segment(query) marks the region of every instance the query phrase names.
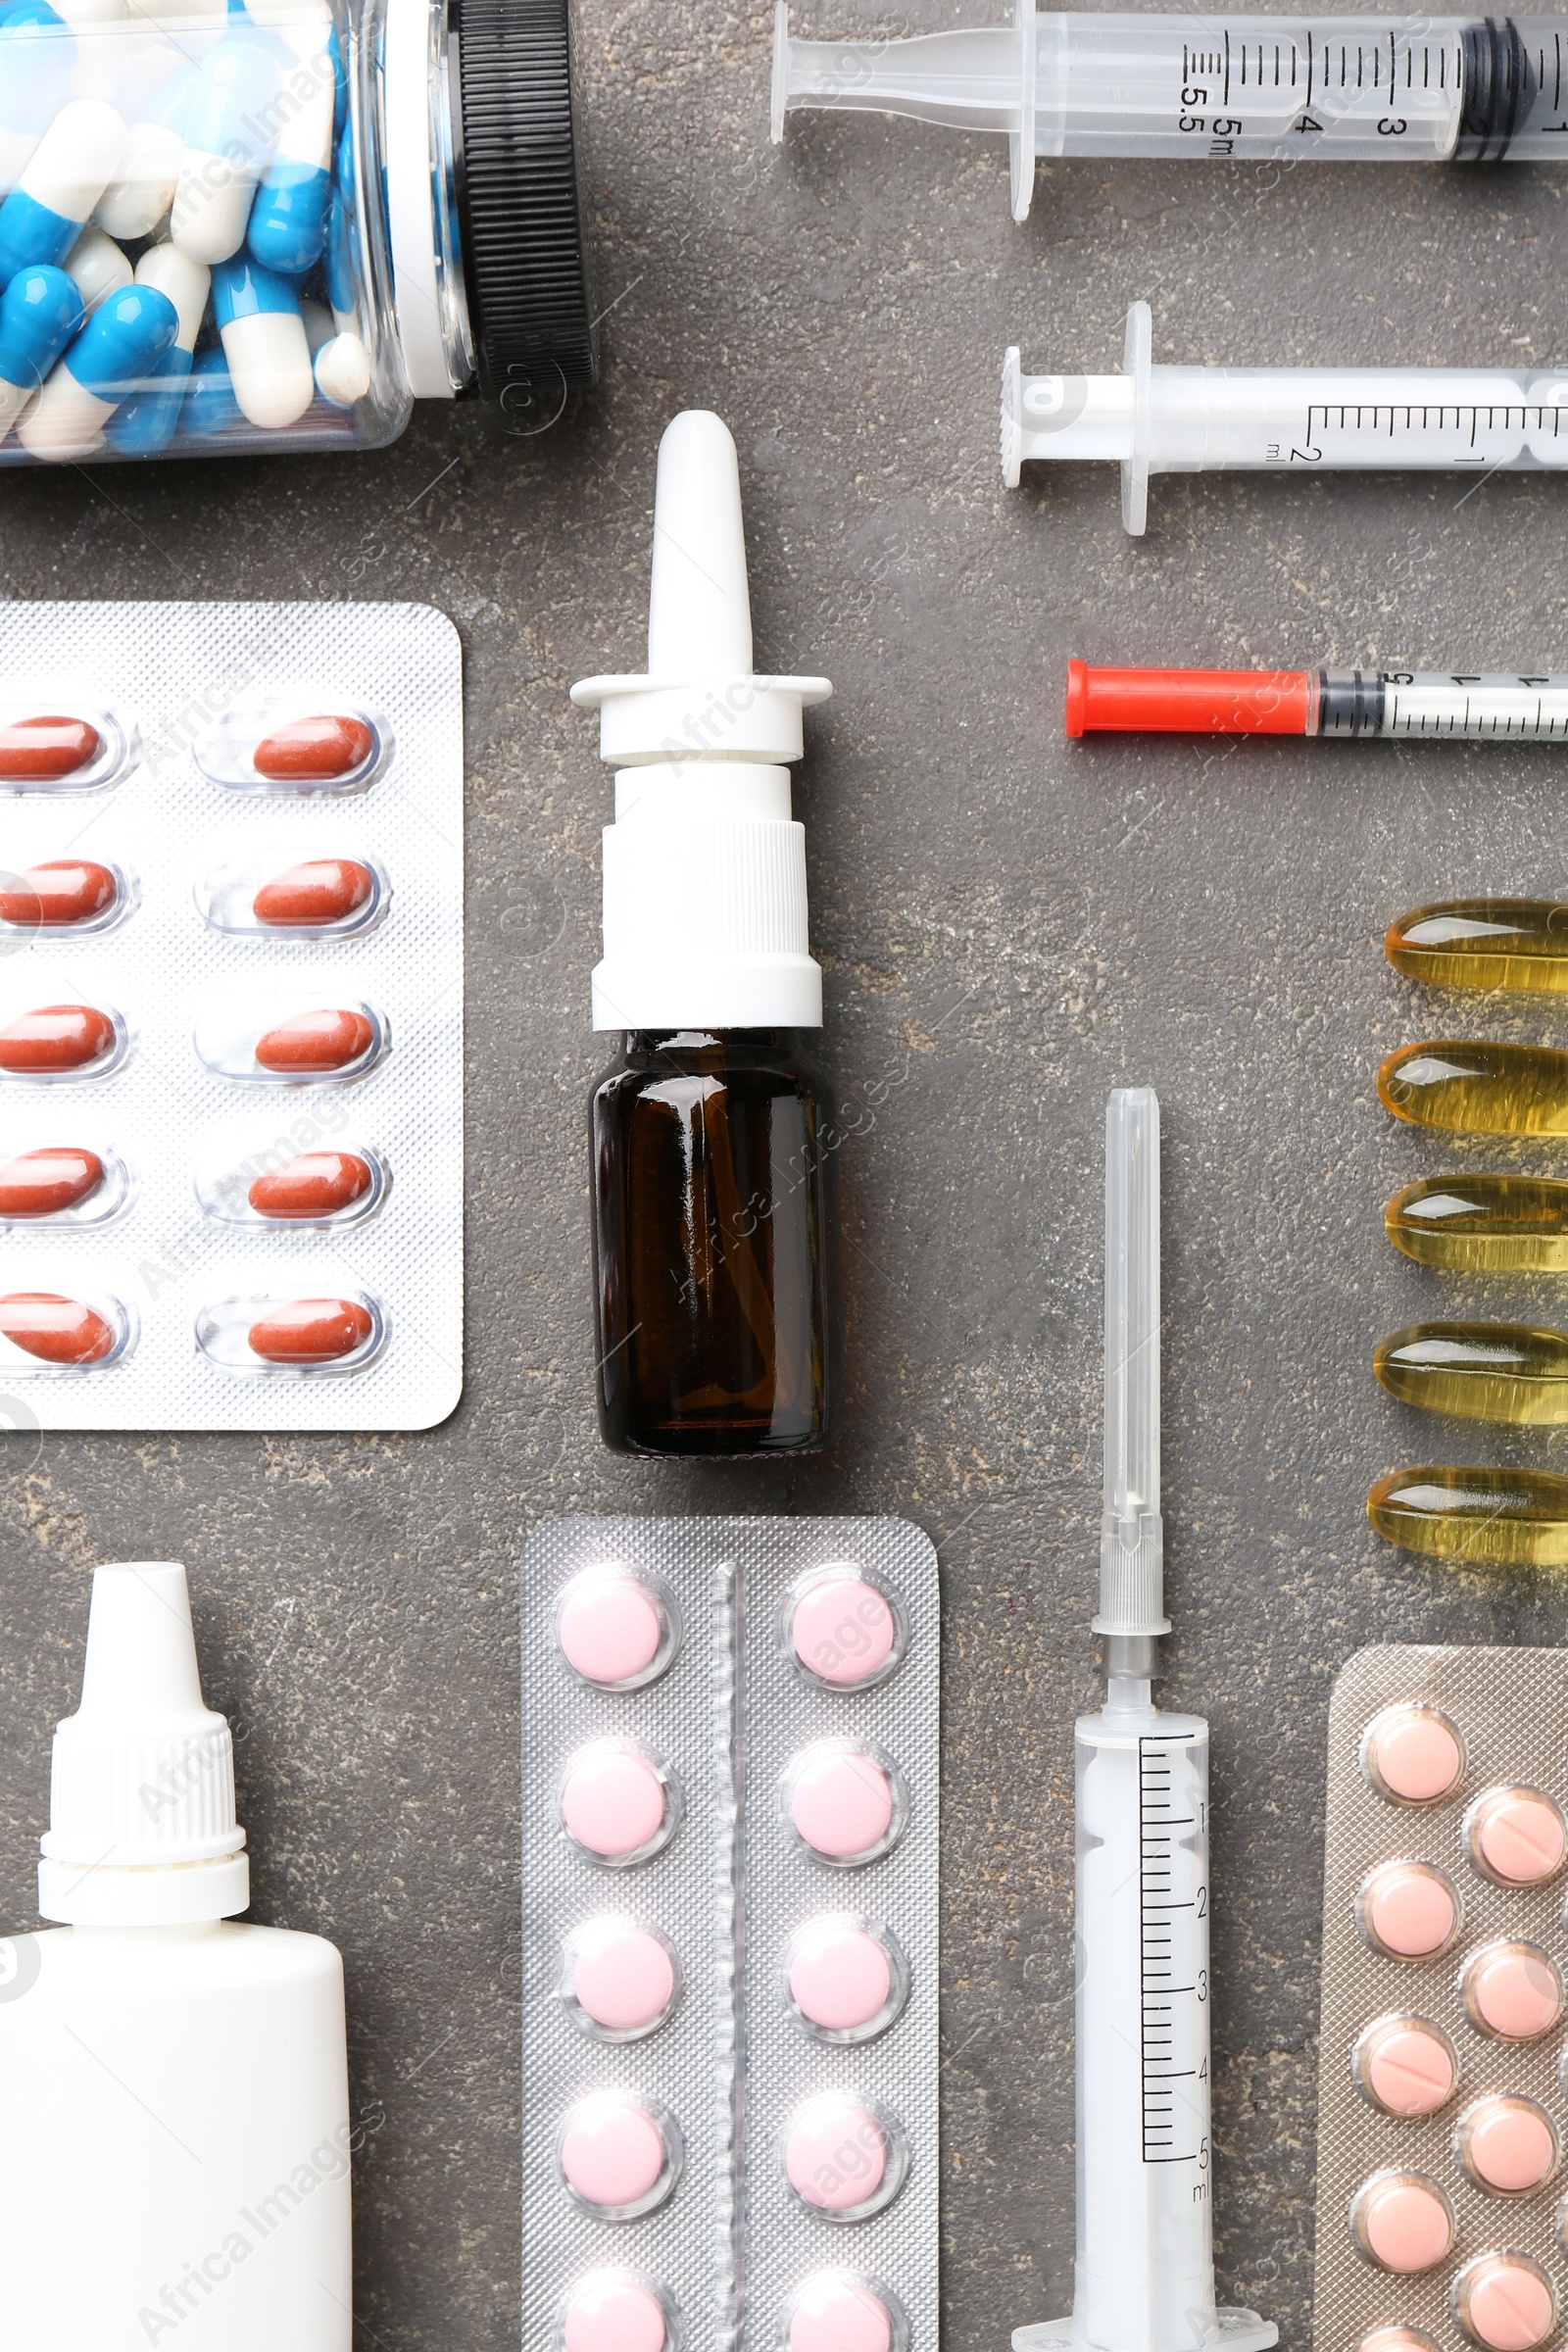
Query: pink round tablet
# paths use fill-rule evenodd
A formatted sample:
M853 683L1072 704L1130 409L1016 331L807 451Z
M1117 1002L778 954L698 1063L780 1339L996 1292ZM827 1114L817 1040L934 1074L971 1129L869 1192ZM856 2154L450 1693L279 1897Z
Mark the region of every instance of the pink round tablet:
M1453 2284L1453 2312L1465 2333L1486 2352L1532 2352L1549 2336L1556 2320L1555 2300L1545 2273L1526 2256L1508 2252L1485 2253L1464 2267Z
M1451 1942L1459 1925L1458 1903L1453 1888L1442 1872L1428 1864L1400 1861L1385 1865L1366 1882L1359 1898L1358 1915L1366 1939L1388 1956L1415 1960L1438 1954Z
M1364 2184L1351 2204L1351 2232L1363 2252L1380 2267L1400 2275L1413 2275L1432 2268L1449 2253L1453 2235L1452 2216L1446 2197L1434 2181L1414 2173L1393 2172L1376 2176Z
M601 1744L580 1752L568 1766L561 1794L561 1816L569 1835L586 1851L604 1860L617 1862L639 1857L657 1841L667 1825L668 1803L663 1778L653 1760L636 1749Z
M1530 1942L1501 1941L1481 1947L1465 1966L1462 1982L1465 2002L1474 2022L1485 2031L1504 2040L1519 2041L1537 2038L1557 2023L1562 2001L1561 1981L1545 1953Z
M664 2309L658 2296L634 2280L612 2274L584 2278L568 2295L562 2321L562 2336L564 2352L662 2352L668 2334Z
M1555 2170L1558 2154L1556 2135L1544 2111L1529 2098L1513 2095L1498 2095L1481 2101L1461 2118L1455 2144L1466 2170L1479 2186L1497 2195L1522 2195L1540 2187Z
M676 1970L669 1949L659 1936L626 1920L609 1918L590 1922L572 1934L569 1949L569 1979L572 1995L587 2019L607 2032L630 2034L648 2031L662 2022L673 2005Z
M826 2034L847 2035L885 2021L895 1986L894 1963L887 1945L871 1931L841 1918L814 1921L797 1933L788 1949L787 1978L790 1999L804 2021Z
M785 2172L792 2187L806 2203L827 2216L856 2218L889 2200L900 2180L890 2169L890 2142L884 2127L870 2109L842 2092L826 2092L807 2101L796 2113L786 2132L784 2149Z
M1354 2053L1353 2068L1358 2084L1374 2104L1393 2116L1417 2117L1437 2112L1453 2093L1457 2069L1451 2045L1439 2030L1422 2019L1404 2017L1380 2021L1363 2035Z
M845 2274L828 2273L808 2279L793 2301L788 2331L788 2352L890 2352L894 2333L892 2319L884 2300L869 2283Z
M557 1638L567 1664L585 1680L608 1689L632 1687L649 1678L666 1644L667 1619L655 1594L645 1583L631 1576L591 1572L574 1580L563 1597L557 1619Z
M1568 1844L1561 1813L1551 1800L1539 1791L1525 1788L1493 1789L1479 1798L1467 1817L1466 1831L1473 1858L1486 1875L1505 1885L1525 1886L1544 1883L1560 1870Z
M826 1740L804 1752L789 1774L789 1815L798 1836L818 1857L836 1863L852 1863L874 1857L888 1841L896 1811L895 1786L889 1770L868 1752Z
M799 1664L821 1682L839 1688L859 1687L875 1679L893 1655L899 1631L892 1606L879 1589L850 1569L821 1578L807 1588L796 1600L790 1618L790 1639Z
M1409 1804L1432 1804L1450 1792L1462 1775L1464 1758L1458 1734L1448 1719L1434 1708L1412 1703L1387 1708L1369 1726L1362 1741L1362 1767L1375 1788L1394 1800Z
M564 2181L580 2200L608 2218L626 2218L652 2208L672 2183L671 2152L663 2128L653 2113L628 2093L600 2092L582 2100L570 2111L560 2144L560 2164Z

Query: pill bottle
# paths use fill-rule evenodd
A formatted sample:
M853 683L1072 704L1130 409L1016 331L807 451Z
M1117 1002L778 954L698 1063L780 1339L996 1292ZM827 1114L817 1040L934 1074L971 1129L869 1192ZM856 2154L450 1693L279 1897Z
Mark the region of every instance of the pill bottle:
M821 972L808 954L804 828L793 820L788 763L803 755L802 710L832 693L826 678L755 676L739 476L734 441L716 416L689 411L666 429L658 458L647 674L592 678L572 687L574 701L601 713L601 757L615 767L615 821L604 834L604 957L593 975L594 1027L623 1032L623 1053L591 1097L599 1405L604 1438L615 1450L646 1455L745 1455L814 1450L835 1434L841 1391L836 1166L812 1044L822 1022Z
M231 1730L202 1699L184 1568L165 1562L101 1566L94 1575L80 1710L57 1727L50 1825L39 1872L39 1911L59 1928L0 1941L0 2259L11 2340L81 2352L92 2346L208 2341L235 2352L351 2352L350 2145L343 1973L338 1951L317 1936L238 1923L251 1898L243 1830L236 1825Z
M405 428L415 400L483 395L521 436L546 429L594 374L569 0L12 0L0 7L0 466L382 447Z

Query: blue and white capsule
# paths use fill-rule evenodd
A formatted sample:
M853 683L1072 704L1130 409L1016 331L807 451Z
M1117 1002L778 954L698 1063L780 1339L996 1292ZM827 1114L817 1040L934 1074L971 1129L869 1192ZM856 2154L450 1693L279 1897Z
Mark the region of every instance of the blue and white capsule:
M195 346L209 301L211 273L206 265L192 261L170 243L151 246L136 265L135 283L155 289L173 304L179 322L174 340L152 371L152 379L145 387L132 392L102 428L111 447L123 457L152 457L168 447L180 423Z
M125 122L116 109L98 98L71 101L55 116L0 208L0 286L30 265L58 265L67 258L109 181L119 170L127 134Z
M19 439L32 456L46 462L78 461L92 456L103 446L105 425L124 399L147 384L178 332L179 320L174 305L155 288L132 286L111 297L82 329L18 426Z
M118 176L106 189L93 214L94 221L114 239L127 240L149 237L172 208L186 145L183 123L198 69L187 63L170 73L130 127Z
M278 123L276 101L286 52L255 31L225 32L199 68L184 114L185 144L170 216L170 239L192 259L213 266L234 257L244 242L258 178L270 153Z
M287 277L263 269L242 256L214 269L214 310L236 399L250 423L273 431L295 422L312 404L315 382L298 289Z
M53 266L40 266L18 274L0 296L0 442L5 437L83 322L85 309L73 278Z
M75 63L76 42L66 21L44 0L15 0L15 5L0 11L0 198L10 192L36 148L45 129L64 105Z
M337 68L331 17L322 0L301 13L296 0L249 0L249 14L273 27L296 61L283 76L276 99L279 125L272 156L264 172L250 218L247 242L252 256L265 267L287 274L300 275L320 259L325 243L337 81Z
M133 282L133 265L119 245L91 223L81 233L65 260L64 267L79 291L88 318L112 295Z
M179 421L181 437L211 438L244 421L234 395L226 357L220 345L214 345L197 354L192 364Z

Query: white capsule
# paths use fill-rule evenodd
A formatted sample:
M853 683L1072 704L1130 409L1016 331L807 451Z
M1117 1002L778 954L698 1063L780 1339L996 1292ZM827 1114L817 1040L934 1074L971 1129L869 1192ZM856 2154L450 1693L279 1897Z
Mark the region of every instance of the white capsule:
M110 296L131 283L134 275L132 265L120 246L97 226L85 227L63 265L80 293L86 317L90 317Z
M356 333L342 333L321 347L315 360L315 382L323 397L333 406L349 408L366 396L370 387L370 368L366 345Z
M31 130L12 129L0 126L0 200L9 192L21 175L37 145L39 134Z
M65 106L43 135L18 181L19 188L38 205L70 221L86 221L111 179L119 172L128 129L118 110L100 99L78 99Z
M211 284L211 271L205 265L194 261L170 243L151 246L141 257L135 270L135 281L163 293L174 306L179 322L174 346L187 354L193 351L207 308Z
M115 411L115 403L104 400L79 383L64 364L55 368L18 426L18 438L33 457L49 463L83 462L104 445L103 425Z
M171 208L184 153L184 139L167 124L143 121L131 126L119 176L104 192L93 218L112 237L131 239L147 237Z
M232 319L220 329L222 348L229 367L234 396L243 414L253 424L266 429L279 429L296 421L310 405L316 388L303 319L297 311L267 311Z
M185 149L171 212L171 239L192 258L211 265L233 257L243 243L258 174L254 164Z

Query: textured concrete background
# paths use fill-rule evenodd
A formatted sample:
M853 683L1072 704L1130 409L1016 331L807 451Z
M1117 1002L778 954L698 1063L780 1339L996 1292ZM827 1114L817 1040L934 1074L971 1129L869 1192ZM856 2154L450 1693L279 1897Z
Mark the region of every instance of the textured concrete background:
M782 154L766 145L768 29L762 9L586 3L584 32L608 335L602 393L546 440L513 442L479 407L425 414L378 459L128 468L0 479L0 571L11 596L422 597L454 615L467 643L469 771L469 1345L466 1402L439 1432L388 1439L61 1438L4 1467L0 1921L29 1926L52 1720L74 1703L91 1563L170 1553L190 1563L209 1690L236 1715L259 1919L323 1930L348 1959L355 2100L368 2133L356 2183L363 2343L402 2352L475 2352L514 2341L517 2273L515 1551L542 1515L567 1510L904 1511L936 1537L947 1580L946 2239L950 2341L1000 2352L1009 2327L1067 2308L1072 2239L1070 1719L1094 1694L1102 1095L1114 1082L1154 1082L1165 1105L1166 1488L1173 1617L1167 1698L1207 1712L1215 1738L1218 2226L1224 2280L1301 2345L1309 2321L1321 1743L1333 1672L1370 1638L1553 1641L1561 1619L1553 1582L1446 1576L1375 1541L1361 1511L1373 1476L1421 1457L1555 1459L1562 1446L1422 1423L1373 1387L1376 1337L1460 1291L1396 1260L1379 1233L1387 1192L1454 1160L1384 1116L1371 1085L1380 1053L1422 1032L1559 1036L1552 1009L1429 1000L1383 965L1382 927L1422 898L1476 888L1562 891L1563 755L1511 749L1063 744L1064 659L1568 667L1559 483L1536 477L1157 481L1147 542L1122 537L1110 469L1068 469L1004 495L996 470L996 373L1008 340L1031 368L1113 366L1129 298L1152 300L1156 358L1234 363L1564 361L1562 184L1544 172L1064 165L1042 176L1030 224L1010 224L1003 144L869 118L802 120ZM586 1027L607 784L568 681L641 662L656 440L681 405L716 407L742 452L760 665L833 674L799 785L845 1140L850 1405L836 1453L793 1468L626 1466L599 1449L592 1407L584 1096L607 1052ZM824 0L806 31L887 28L856 0ZM1496 1282L1487 1299L1550 1318L1552 1295ZM910 0L919 27L965 21L956 0ZM1556 1164L1494 1147L1471 1164Z

